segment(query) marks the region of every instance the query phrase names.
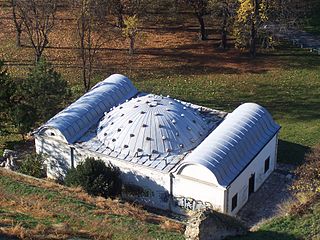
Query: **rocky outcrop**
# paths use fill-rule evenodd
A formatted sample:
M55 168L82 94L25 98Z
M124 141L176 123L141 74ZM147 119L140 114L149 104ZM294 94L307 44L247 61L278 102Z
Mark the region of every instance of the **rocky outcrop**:
M211 209L198 210L194 215L192 215L188 222L185 233L186 240L220 240L225 238L229 236L233 236L242 235L246 234L247 230L240 221L232 217L215 211Z
M17 168L16 160L17 158L17 152L13 151L14 150L5 149L3 153L3 156L4 157L0 158L0 167L3 167L10 170L16 170Z

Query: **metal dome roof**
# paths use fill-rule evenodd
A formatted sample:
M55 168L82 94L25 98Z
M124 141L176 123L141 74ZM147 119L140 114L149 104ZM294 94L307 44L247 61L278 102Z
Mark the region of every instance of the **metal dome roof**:
M147 156L151 160L181 154L194 148L200 144L209 133L213 125L202 117L200 112L190 105L171 98L151 94L147 94L133 99L111 109L101 120L97 129L97 133L98 139L113 151L119 153L118 157L123 158L143 156Z

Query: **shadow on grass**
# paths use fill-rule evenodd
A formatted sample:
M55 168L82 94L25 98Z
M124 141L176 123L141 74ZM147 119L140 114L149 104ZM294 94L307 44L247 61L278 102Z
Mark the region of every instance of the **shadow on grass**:
M270 231L260 230L256 232L249 232L247 235L240 237L239 236L235 237L226 238L226 240L297 240L301 239L293 235L285 233L274 232Z
M304 160L305 154L309 152L310 148L311 147L304 146L296 143L290 142L283 140L280 139L278 145L278 161L282 163L298 164L302 164Z

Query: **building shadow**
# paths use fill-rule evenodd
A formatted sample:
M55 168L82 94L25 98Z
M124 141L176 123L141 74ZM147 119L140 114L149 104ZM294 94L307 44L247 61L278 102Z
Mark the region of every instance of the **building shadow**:
M295 143L279 139L278 146L278 162L292 164L292 163L297 164L302 164L304 161L305 155L310 151L310 147Z

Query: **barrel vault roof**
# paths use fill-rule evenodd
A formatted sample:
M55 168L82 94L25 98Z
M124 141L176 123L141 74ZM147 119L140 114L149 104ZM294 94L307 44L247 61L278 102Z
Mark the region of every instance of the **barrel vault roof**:
M215 176L219 184L224 187L229 186L233 181L262 149L275 135L279 131L280 127L272 118L268 111L264 108L254 103L246 103L241 105L230 114L226 118L194 151L185 158L180 167L190 164L199 164L209 169Z

